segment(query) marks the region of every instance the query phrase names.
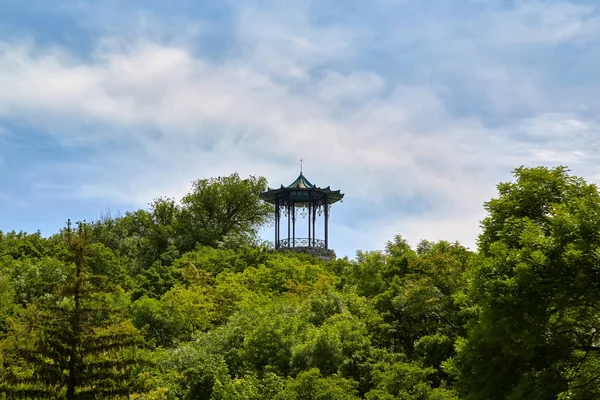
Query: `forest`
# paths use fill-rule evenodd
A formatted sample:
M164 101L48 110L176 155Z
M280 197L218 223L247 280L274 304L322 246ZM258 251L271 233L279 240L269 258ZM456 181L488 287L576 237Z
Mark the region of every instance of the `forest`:
M118 215L107 214L96 221L67 222L57 234L0 232L0 399L249 399L306 400L596 399L600 398L600 197L597 187L570 173L566 167L519 167L513 171L513 181L498 183L496 197L487 201L476 249L468 249L457 242L423 240L413 247L398 234L380 251L356 251L356 257L322 261L313 256L289 251L274 251L258 237L258 230L272 222L272 207L258 198L268 182L262 177L233 175L196 180L183 199L157 198L147 208Z

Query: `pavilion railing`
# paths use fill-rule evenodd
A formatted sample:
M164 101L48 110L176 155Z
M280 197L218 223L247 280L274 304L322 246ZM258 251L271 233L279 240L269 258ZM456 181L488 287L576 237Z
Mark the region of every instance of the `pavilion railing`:
M301 247L320 248L325 249L325 241L320 239L310 238L301 238L289 239L285 238L287 239L282 239L277 242L276 248Z

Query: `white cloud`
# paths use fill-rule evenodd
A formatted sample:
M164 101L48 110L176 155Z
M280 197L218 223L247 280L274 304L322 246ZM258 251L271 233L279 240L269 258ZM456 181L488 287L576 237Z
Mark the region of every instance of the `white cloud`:
M340 188L356 206L385 207L384 217L352 228L342 220L354 218L340 205L335 208L336 235L331 241L351 254L356 247L381 246L397 232L403 232L415 244L420 238L460 239L472 246L477 233L483 202L493 195L496 182L509 178L509 171L518 165L568 163L586 175L593 172L588 162L598 159L598 125L570 110L560 110L561 100L546 96L537 72L524 67L516 69L485 62L476 57L457 61L456 66L478 61L460 75L480 101L491 103L497 111L525 108L528 116L492 125L474 115L456 113L451 102L456 88L435 80L408 85L384 74L361 69L335 68L334 63L357 56L356 39L363 33L342 27L315 27L308 22L304 6L282 17L282 12L243 9L240 15L240 35L243 39L239 56L218 63L197 55L188 45L144 39L133 41L101 40L91 59L79 59L63 48L49 48L30 43L0 43L0 118L23 120L66 144L98 149L86 160L88 175L77 177L75 194L87 198L109 198L120 203L143 205L161 194L178 197L186 192L192 179L238 172L268 176L272 187L292 180L298 172L298 159L304 158L306 175L318 185ZM503 12L473 26L491 25L485 34L495 36L500 26L515 29L493 43L506 47L521 35L530 44L548 44L541 39L543 31L556 31L553 43L582 36L596 28L586 8L550 6L538 16L541 3L520 3L514 10ZM428 206L407 218L401 207L427 199ZM470 46L477 49L480 39L474 38Z
M370 73L360 73L345 75L335 71L328 71L316 86L317 95L319 99L328 102L332 101L337 102L364 102L379 96L382 92L385 84L381 76Z
M597 41L600 33L600 19L596 14L594 6L565 1L545 1L535 0L533 1L517 1L514 6L505 11L494 14L487 20L490 38L498 43L506 46L523 45L552 45L566 42L572 40Z

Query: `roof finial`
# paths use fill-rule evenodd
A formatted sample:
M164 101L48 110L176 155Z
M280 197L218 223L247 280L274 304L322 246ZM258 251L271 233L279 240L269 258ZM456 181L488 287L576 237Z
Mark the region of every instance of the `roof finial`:
M302 175L303 171L303 160L302 159L300 160L301 166L301 172L300 172Z

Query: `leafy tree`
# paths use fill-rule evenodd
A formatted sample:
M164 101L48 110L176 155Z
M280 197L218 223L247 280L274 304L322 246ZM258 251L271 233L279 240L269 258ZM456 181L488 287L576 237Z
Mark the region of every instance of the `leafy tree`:
M199 287L184 287L178 285L162 296L160 300L149 298L145 296L133 303L133 311L132 322L139 328L143 328L149 338L157 345L170 348L175 343L181 341L189 341L195 333L208 329L215 320L214 312L216 304L214 289L209 291Z
M8 318L13 315L17 307L14 302L15 292L8 277L0 274L0 335L8 329Z
M104 277L108 283L126 288L131 288L133 285L132 280L128 274L127 266L123 259L117 255L114 251L100 243L90 243L87 248L88 255L87 258L88 265L87 266L91 274Z
M64 398L68 400L88 398L122 398L144 389L137 385L136 373L140 360L135 348L142 344L139 333L121 312L124 301L119 291L109 292L101 289L101 282L88 272L89 248L87 226L79 223L77 231L73 232L69 224L63 234L69 253L65 260L70 268L70 276L66 282L44 296L31 302L11 323L9 332L0 343L0 351L3 368L0 374L0 392L6 393L9 398Z
M177 270L170 266L163 265L157 260L153 265L141 272L137 277L135 287L132 292L132 299L135 300L143 296L154 298L159 298L179 282L179 274Z
M39 231L33 234L28 234L25 232L19 232L11 231L6 233L0 232L0 256L7 255L14 259L35 258L39 258L48 253L48 241L42 237Z
M130 276L134 277L160 265L168 267L182 254L195 250L198 244L207 246L234 249L254 247L260 243L257 237L257 230L272 218L272 207L260 199L259 195L266 187L266 178L252 176L243 180L236 173L226 177L196 180L192 189L179 203L174 199L161 197L151 202L149 210L138 210L114 217L108 214L92 225L93 240L103 244L124 258Z
M213 393L213 387L223 368L228 368L225 360L228 356L228 350L235 353L236 349L231 350L229 344L233 344L228 333L224 334L223 330L217 330L201 336L198 341L181 344L178 348L166 351L161 349L158 350L158 357L156 362L157 376L163 379L163 385L173 387L172 391L178 399L209 400Z
M271 219L272 207L260 199L259 194L267 188L265 177L251 177L242 180L236 172L225 177L195 180L192 191L182 198L181 224L184 234L181 249L185 251L193 250L197 242L206 245L215 246L226 237L235 234L244 234L255 236L259 228Z
M345 379L335 375L327 377L323 377L318 369L314 368L301 373L294 379L289 380L284 391L280 392L274 399L279 400L357 400L356 391L357 383L351 380Z
M223 400L236 399L253 400L274 399L284 391L285 379L273 373L267 373L263 379L259 379L254 375L247 375L242 378L231 379L226 367L222 366L217 372L211 398L213 400Z
M427 400L457 400L458 398L453 391L442 387L434 388L431 381L436 371L432 368L423 368L413 363L399 361L392 363L383 363L378 366L374 373L375 388L364 397L369 400L384 399Z
M248 267L258 267L267 262L268 259L272 257L264 247L250 247L245 246L234 249L216 248L198 245L195 250L184 254L173 263L174 269L184 269L190 266L197 270L208 272L213 278L225 271L241 272Z
M68 267L62 262L55 258L46 256L40 259L34 258L25 258L16 260L4 257L0 259L0 274L10 281L14 294L14 301L19 305L24 306L50 292L57 285L63 283L67 280L69 272Z
M479 253L472 272L472 283L469 294L479 311L479 316L469 327L467 338L460 343L456 364L460 388L466 399L553 399L557 398L587 399L600 397L600 332L597 325L600 320L600 196L595 186L569 174L566 168L522 168L514 170L516 181L498 184L499 197L487 202L485 206L489 214L482 222L483 230L479 240Z
M453 343L456 337L464 333L462 327L466 321L461 309L461 305L455 299L465 288L464 274L467 269L471 253L458 243L451 244L443 241L436 243L429 242L420 244L417 254L408 248L403 241L396 239L395 243L388 243L388 257L386 263L399 273L388 278L388 288L373 298L374 307L381 313L384 322L380 327L385 333L381 335L382 344L404 353L413 360L415 356L415 345L422 340L419 351L430 363L435 358L436 362L434 366L439 367L442 359L434 357L432 352L441 352L450 356L453 351L447 352L448 342ZM430 335L439 335L436 340L424 339ZM440 344L441 348L435 349L434 343Z
M332 315L322 326L308 329L301 342L292 350L294 354L292 361L297 371L307 370L316 367L325 376L335 375L355 381L358 392L362 394L370 388L370 373L373 363L379 356L377 350L373 348L365 324L358 317L348 313Z

